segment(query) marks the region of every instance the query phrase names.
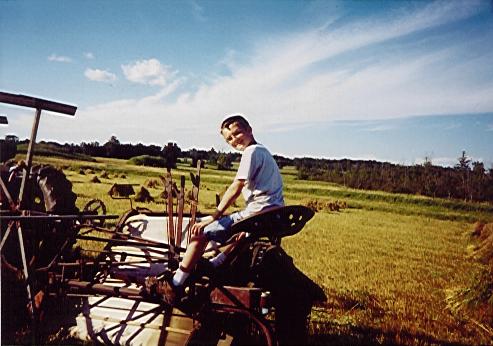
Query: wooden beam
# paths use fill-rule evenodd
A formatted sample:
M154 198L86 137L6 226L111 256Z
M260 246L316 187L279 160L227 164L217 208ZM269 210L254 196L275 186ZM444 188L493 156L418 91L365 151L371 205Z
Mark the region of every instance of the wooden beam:
M64 114L69 115L75 115L77 107L70 105L42 99L18 94L13 94L4 92L0 92L0 102L10 104L38 109L50 111Z

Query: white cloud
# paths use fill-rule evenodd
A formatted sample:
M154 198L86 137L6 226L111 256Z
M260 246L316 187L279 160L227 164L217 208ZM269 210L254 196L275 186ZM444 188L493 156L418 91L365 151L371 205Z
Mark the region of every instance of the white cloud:
M162 65L159 60L153 58L146 60L140 60L130 64L124 65L120 65L126 78L131 81L137 83L151 85L164 86L172 79L176 72L172 72L170 66Z
M59 62L68 63L72 62L72 59L70 57L58 55L56 54L51 54L47 59L52 62Z
M87 68L84 73L84 74L89 80L101 82L112 82L116 80L116 75L107 71L104 70Z
M91 60L95 58L94 54L91 52L85 52L84 55L85 58Z
M158 93L139 99L128 99L95 106L82 111L89 129L97 118L116 124L125 123L129 127L120 131L122 137L139 142L145 134L146 140L153 142L182 135L181 145L210 146L217 137L216 126L226 114L240 111L248 117L254 127L260 126L266 131L277 131L292 124L351 119L382 119L418 115L470 112L473 104L475 112L490 111L493 107L493 86L473 85L464 86L463 81L471 80L471 66L457 62L457 66L443 74L436 73L434 67L454 51L450 48L442 49L431 47L426 54L412 46L405 46L399 50L387 50L382 44L408 35L471 16L478 10L474 2L441 2L429 4L419 11L395 13L384 19L380 18L298 33L283 37L276 37L257 43L256 50L247 54L253 57L246 63L235 63L235 55L229 50L223 60L231 70L229 75L218 77L210 83L201 85L196 91L183 91L172 99L167 97L185 82L176 82L176 73L156 59L142 60L121 66L127 79L140 84L162 86ZM363 50L371 47L370 57Z

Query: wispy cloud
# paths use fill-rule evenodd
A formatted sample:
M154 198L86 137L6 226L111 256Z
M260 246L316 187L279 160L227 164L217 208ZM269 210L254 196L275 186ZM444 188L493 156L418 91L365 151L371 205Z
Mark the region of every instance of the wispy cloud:
M384 132L392 130L393 130L397 127L395 125L385 124L378 124L373 126L367 127L362 129L362 131L369 132Z
M130 123L136 113L155 129L157 123L162 126L154 141L182 130L184 121L188 124L187 130L198 129L216 134L214 124L219 122L225 114L240 111L268 131L278 129L280 124L294 124L304 121L310 122L352 119L386 119L413 115L470 112L473 104L476 112L493 110L493 85L482 85L463 87L462 81L471 81L471 65L455 63L462 66L448 74L437 74L435 66L442 63L445 57L454 52L452 48L431 47L426 53L412 44L400 43L399 48L388 50L385 44L392 46L400 38L469 17L477 13L484 3L472 1L464 2L447 1L423 5L422 9L397 12L363 21L351 22L334 28L330 25L281 37L270 37L256 43L256 49L248 54L252 58L244 64L236 61L230 50L222 60L230 69L229 73L203 84L193 91L183 86L178 93L178 82L170 89L162 89L162 93L139 99L128 99L91 107L85 116L88 121L97 117L120 119L127 116ZM175 81L179 73L155 59L135 61L121 66L127 79L137 83L164 87ZM462 41L456 41L454 49L461 51ZM136 139L139 135L128 132L125 136ZM169 99L170 90L177 96ZM139 126L146 126L139 120ZM381 127L372 130L386 130Z
M87 68L84 73L84 74L89 80L101 82L112 82L116 80L116 75L110 72L104 70Z
M72 58L68 57L69 56L64 56L55 54L51 54L51 55L47 57L48 61L55 62L69 63L73 61Z
M126 78L130 81L137 83L150 85L165 86L172 79L176 72L171 70L170 66L163 65L160 61L154 58L146 60L141 60L128 64L120 65Z
M94 54L91 52L85 52L84 55L85 58L91 60L95 58Z
M446 126L445 126L444 130L454 130L462 127L462 124L458 123L452 123L450 124Z
M199 5L196 1L192 0L190 2L190 3L192 10L192 16L197 20L203 22L207 20L207 19L204 14L204 10L202 6Z
M486 130L487 131L493 131L493 124L488 124Z

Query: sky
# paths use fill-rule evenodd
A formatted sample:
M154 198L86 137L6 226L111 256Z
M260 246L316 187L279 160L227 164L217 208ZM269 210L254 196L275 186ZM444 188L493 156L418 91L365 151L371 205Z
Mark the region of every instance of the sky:
M250 121L256 138L274 153L290 157L342 158L385 161L401 164L421 164L426 158L438 165L453 166L464 149L471 160L484 162L487 168L493 167L493 1L329 1L288 0L212 1L185 0L181 1L102 1L48 0L44 1L0 0L0 91L38 97L78 106L75 118L43 111L37 139L66 143L97 142L104 144L113 134L123 143L164 144L173 140L183 149L197 148L230 151L219 134L218 125L227 115L241 113ZM31 133L34 110L0 105L0 114L8 117L9 125L0 127L0 138L10 133L26 139Z

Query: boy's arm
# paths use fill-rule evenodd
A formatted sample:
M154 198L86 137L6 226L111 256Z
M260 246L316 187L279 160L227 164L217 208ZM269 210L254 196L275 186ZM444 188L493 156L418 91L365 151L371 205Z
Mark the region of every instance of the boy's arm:
M215 221L220 218L228 208L240 195L243 188L245 184L245 180L241 179L235 179L228 188L222 198L221 201L217 207L216 212L212 216Z
M210 217L204 218L204 220L200 222L193 225L191 231L191 235L195 236L200 234L205 226L220 218L231 204L240 196L242 189L245 184L245 180L241 179L235 179L228 188L222 198L221 201L217 207L216 212Z

